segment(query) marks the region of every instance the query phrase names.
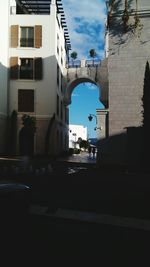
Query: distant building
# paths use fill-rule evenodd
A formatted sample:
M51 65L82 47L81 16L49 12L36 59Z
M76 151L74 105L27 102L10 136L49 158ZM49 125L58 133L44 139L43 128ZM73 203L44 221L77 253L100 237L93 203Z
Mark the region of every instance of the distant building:
M79 140L77 139L81 138L83 140L87 140L87 127L85 127L81 125L69 125L69 148L79 148L79 145L75 143Z

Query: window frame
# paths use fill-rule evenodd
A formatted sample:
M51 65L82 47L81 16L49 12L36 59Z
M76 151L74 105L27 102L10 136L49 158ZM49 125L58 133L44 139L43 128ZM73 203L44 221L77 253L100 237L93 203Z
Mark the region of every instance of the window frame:
M19 75L19 79L24 80L34 80L34 58L20 58L20 62ZM32 70L32 72L31 76L27 77L23 76L23 70L20 69L23 68L23 65L21 64L23 60L28 60L32 61L32 67L31 71L27 69L24 70L24 74L26 70L27 72L27 70L30 71L29 73L31 73Z
M21 113L25 113L23 112L30 113L34 113L35 111L35 90L33 89L18 89L18 112ZM30 108L24 108L24 107L27 103L29 107L29 103L30 104ZM23 96L24 95L21 95L21 93L25 95L26 92L28 95L28 97L26 94L25 99L24 101ZM29 96L29 94L31 94L30 97Z
M20 39L19 37L20 41L20 47L33 48L35 47L35 27L33 26L20 26ZM26 29L26 35L25 33L26 37L25 39L24 37L26 45L21 45L22 35L22 29ZM29 42L30 42L29 39L30 41L29 34L29 29L32 29L33 31L32 45L30 47Z
M41 57L36 57L32 58L28 57L19 57L21 58L15 57L10 57L10 79L16 80L20 79L21 80L30 80L28 81L34 80L36 81L43 80L43 58ZM29 67L25 69L25 67L23 63L23 60L32 60L32 66L31 71ZM25 74L25 71L27 71L31 74L29 75ZM23 70L24 71L24 75L23 72ZM24 67L24 70L23 69Z
M58 118L60 114L60 98L58 94L57 93L56 106L56 111Z

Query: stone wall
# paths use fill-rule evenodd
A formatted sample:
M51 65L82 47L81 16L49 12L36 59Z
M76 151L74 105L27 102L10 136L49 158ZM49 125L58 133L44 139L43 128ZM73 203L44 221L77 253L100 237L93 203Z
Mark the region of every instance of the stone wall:
M121 163L126 164L128 156L126 147L127 145L127 127L139 127L142 123L142 102L144 78L146 63L148 61L150 62L150 11L150 7L149 0L142 0L140 5L138 7L138 14L140 21L140 27L134 28L134 20L135 10L131 10L135 8L135 1L130 1L128 29L126 32L124 29L122 19L122 12L121 5L113 14L109 30L109 44L108 67L109 91L109 133L110 147L108 144L108 152L113 161L116 159L116 163Z

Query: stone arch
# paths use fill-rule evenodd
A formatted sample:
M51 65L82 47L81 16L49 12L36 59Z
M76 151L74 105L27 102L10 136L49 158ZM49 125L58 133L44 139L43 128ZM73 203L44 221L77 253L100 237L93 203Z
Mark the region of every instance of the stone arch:
M71 104L71 96L73 91L75 87L82 83L87 82L93 83L94 84L98 87L99 91L99 101L100 99L100 89L101 91L99 83L95 82L95 80L91 78L85 77L80 77L75 79L74 79L70 81L67 85L65 94L64 98L64 102L66 105L67 106Z
M81 60L81 66L76 68L67 68L66 71L66 92L64 98L64 103L67 105L71 104L71 95L74 88L79 84L83 82L90 82L98 86L99 90L99 99L103 104L105 108L109 108L109 91L108 72L108 62L107 58L103 60L102 60L99 65L93 66L91 66L87 65L85 60Z

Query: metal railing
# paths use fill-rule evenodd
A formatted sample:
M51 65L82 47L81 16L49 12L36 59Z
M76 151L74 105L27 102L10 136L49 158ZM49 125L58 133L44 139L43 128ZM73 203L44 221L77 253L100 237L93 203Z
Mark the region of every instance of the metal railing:
M99 59L93 59L91 60L86 60L85 65L87 67L95 67L100 65L101 64L101 60Z
M75 60L73 61L69 61L67 64L68 68L74 68L81 67L81 60Z
M88 59L90 60L85 60L85 67L96 67L100 65L101 64L101 60L99 59L90 59L92 60ZM67 68L80 68L81 66L81 60L70 60L66 65Z

